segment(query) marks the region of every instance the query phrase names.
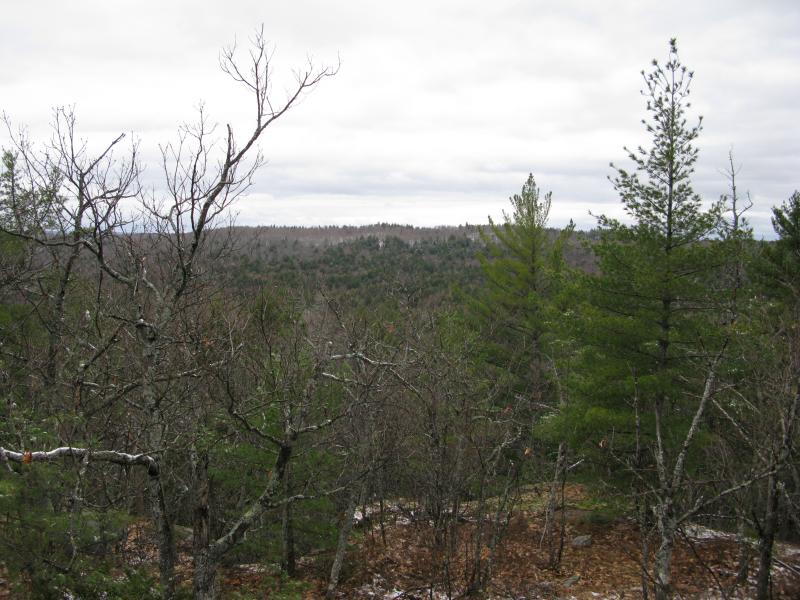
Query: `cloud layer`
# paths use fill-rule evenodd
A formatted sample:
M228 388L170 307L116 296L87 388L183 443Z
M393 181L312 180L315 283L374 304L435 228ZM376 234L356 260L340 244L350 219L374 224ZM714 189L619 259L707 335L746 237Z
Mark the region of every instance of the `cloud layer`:
M705 116L695 188L710 200L727 191L723 170L731 146L740 169L739 182L756 200L751 219L759 234L769 235L769 207L784 201L797 186L800 163L800 77L800 10L794 2L727 2L723 11L709 3L498 1L490 3L467 0L391 4L356 0L334 3L320 0L211 2L95 1L73 3L42 1L7 5L0 26L0 106L16 123L26 123L33 137L46 137L52 106L75 104L82 135L91 140L107 140L123 130L140 136L151 182L158 186L158 144L174 138L175 125L193 118L201 100L214 120L244 129L248 122L249 100L217 67L219 49L237 38L241 47L260 22L275 45L275 95L280 96L291 80L291 69L309 58L324 65L341 61L341 69L268 132L261 145L269 164L260 172L250 196L237 204L240 224L302 224L393 222L434 225L485 221L487 215L498 216L530 171L554 196L552 222L558 226L573 218L582 228L594 225L589 212L620 214L608 177L610 161L624 163L623 147L647 142L639 121L645 116L639 73L653 57L664 59L669 37L678 37L682 60L697 73L693 90L696 113Z

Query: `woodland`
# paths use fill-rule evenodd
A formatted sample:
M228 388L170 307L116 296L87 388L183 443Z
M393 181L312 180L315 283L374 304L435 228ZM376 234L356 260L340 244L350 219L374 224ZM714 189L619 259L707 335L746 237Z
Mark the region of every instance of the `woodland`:
M5 121L14 144L3 151L0 173L0 597L37 599L453 598L800 598L800 465L797 448L800 395L800 193L787 190L785 201L772 209L773 240L757 242L747 219L751 197L737 187L737 159L721 166L719 199L702 199L691 187L703 125L689 102L693 73L681 63L674 39L665 62L654 61L641 73L647 146L623 150L608 176L627 217L621 220L600 215L592 232L549 226L559 201L528 176L501 219L485 225L422 229L398 225L314 228L234 227L227 216L264 165L258 143L273 124L337 70L308 64L283 100L270 95L271 56L261 35L246 54L223 50L221 67L252 101L251 130L215 129L202 112L162 149L161 188L144 187L138 145L123 135L102 145L82 139L72 110L55 109L51 139L39 143Z

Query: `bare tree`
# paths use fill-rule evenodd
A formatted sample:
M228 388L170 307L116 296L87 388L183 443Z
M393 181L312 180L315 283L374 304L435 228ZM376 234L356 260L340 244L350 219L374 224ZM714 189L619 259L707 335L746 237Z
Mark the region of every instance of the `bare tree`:
M202 303L209 289L203 285L203 262L208 260L208 233L222 222L227 209L250 186L263 158L256 144L267 129L336 68L316 68L311 62L295 73L295 85L280 102L272 95L272 55L261 29L255 34L246 60L240 60L235 47L226 48L220 55L221 68L252 95L254 113L251 129L239 137L228 124L220 141L202 108L196 124L181 127L177 142L161 147L166 193L143 191L139 182L140 166L135 142L119 159L123 134L95 154L78 136L72 110L56 110L51 142L41 151L34 149L23 134L14 134L14 142L28 187L44 208L53 225L40 218L29 227L31 207L13 196L8 215L0 224L2 231L41 248L54 268L57 283L31 302L35 311L47 307L47 318L42 319L50 340L42 376L43 385L53 389L70 389L74 398L93 397L92 406L108 408L125 403L127 415L137 423L136 456L147 456L157 467L150 467L150 505L158 533L162 594L171 599L175 588L175 552L168 496L162 480L176 436L191 435L191 423L184 420L180 427L189 427L188 435L174 430L176 421L183 417L179 382L199 376L203 370L185 344L180 315ZM79 327L68 312L68 297L78 277L93 286L92 303L77 316L90 322L93 339L73 345L70 337ZM132 359L122 381L103 372L103 358L122 352ZM76 448L72 438L83 437L75 430L60 432L69 441L70 455L101 456L90 446ZM75 411L83 414L80 400Z

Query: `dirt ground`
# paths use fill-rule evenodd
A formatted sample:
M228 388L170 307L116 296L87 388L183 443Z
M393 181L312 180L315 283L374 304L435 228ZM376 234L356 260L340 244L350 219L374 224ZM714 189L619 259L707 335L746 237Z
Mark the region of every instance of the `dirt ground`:
M556 599L592 600L642 598L641 542L636 524L626 518L613 518L585 506L583 489L573 485L568 489L562 561L557 569L547 568L548 551L540 545L544 524L541 495L535 490L521 498L494 556L491 583L475 598L511 600ZM474 534L477 526L468 506L454 539L437 541L430 521L414 515L412 508L397 503L384 514L382 529L375 514L361 521L354 530L353 542L337 597L344 599L401 600L440 600L462 597L466 573L475 560ZM676 546L673 564L673 578L677 598L714 600L752 598L756 564L752 559L747 584L734 586L740 550L732 535L698 526L689 526ZM323 597L329 555L322 554L300 558L298 581L282 580L273 565L241 565L227 568L223 574L225 598L304 598L309 600ZM781 600L800 599L800 546L781 544L775 549L778 560L773 569L773 598ZM122 551L128 562L155 567L156 552L146 523L131 527ZM183 588L190 588L192 566L188 539L179 545L180 557L177 573ZM12 598L0 564L0 599ZM575 547L572 542L580 536L592 536L586 545ZM447 561L443 543L450 544L452 558ZM484 545L481 557L485 564L490 552Z
M547 552L540 548L541 520L522 512L512 520L497 556L491 584L486 591L486 598L529 600L543 598L574 598L580 600L608 598L641 598L640 539L636 528L631 522L621 521L605 524L592 524L576 520L568 523L562 561L557 570L547 569ZM444 586L435 587L432 595L430 582L443 580L441 569L442 559L431 549L431 528L412 524L391 526L385 547L381 538L368 537L357 553L363 567L347 583L342 598L447 598ZM735 540L708 535L707 529L702 540L690 537L678 543L674 557L673 570L676 598L751 598L756 564L751 564L750 583L732 592L739 552ZM779 548L780 559L798 571L777 565L774 572L773 593L775 599L800 599L800 548ZM465 570L466 551L449 565L455 580ZM585 547L573 548L570 541L581 535L591 535L591 544Z
M558 570L548 568L548 551L540 546L544 524L541 497L524 498L509 524L495 558L491 583L485 590L485 598L523 600L554 598L597 600L605 598L642 598L641 541L637 525L629 519L598 519L598 512L580 508L585 496L579 485L568 489L563 554ZM411 519L396 513L388 519L383 536L378 526L371 525L351 557L357 565L342 590L342 598L447 599L446 572L455 584L450 591L453 598L463 591L464 573L468 571L467 563L475 558L467 542L474 532L475 523L466 522L460 526L459 546L449 563L437 548L430 523ZM752 598L757 564L751 559L748 583L735 587L740 550L734 536L699 526L689 526L677 544L673 560L673 575L676 598ZM775 549L779 562L773 569L773 598L786 600L800 598L800 548L781 544ZM582 547L573 547L572 541L580 536L591 536L591 543Z

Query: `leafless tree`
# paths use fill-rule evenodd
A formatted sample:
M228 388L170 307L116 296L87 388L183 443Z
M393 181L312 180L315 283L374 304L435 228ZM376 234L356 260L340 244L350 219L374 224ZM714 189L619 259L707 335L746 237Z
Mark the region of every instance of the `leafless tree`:
M285 98L275 99L272 89L272 54L261 29L256 33L246 58L241 60L234 45L220 55L221 68L253 96L252 128L241 137L228 124L220 141L202 108L196 123L181 127L177 142L161 147L165 190L145 191L139 183L140 167L136 142L122 152L123 133L95 154L78 136L74 114L68 109L56 110L51 142L37 151L23 133L11 132L29 194L27 204L12 197L8 216L0 224L2 231L37 247L47 257L56 282L30 302L35 312L48 311L42 322L48 332L48 349L42 372L42 385L54 390L68 388L80 407L84 395L93 397L92 406L106 410L123 403L128 417L137 423L136 454L150 460L150 505L158 533L161 581L164 598L172 598L175 588L175 552L168 496L162 480L176 437L184 435L173 426L182 413L178 382L201 375L204 367L189 359L180 315L207 299L203 265L208 262L208 233L224 221L227 208L250 186L263 158L256 144L266 130L325 78L337 72L335 68L317 68L310 62L295 74L295 83ZM87 446L75 447L81 432L63 430L60 437L69 437L68 455L120 462L126 454L110 448L105 455ZM103 371L104 359L122 352L130 358L129 368L121 380ZM75 318L68 300L77 279L95 290L80 299L90 303ZM83 320L90 323L91 340L84 334L72 339ZM220 543L220 547L239 539L242 526ZM40 207L31 212L30 199L39 201ZM273 482L269 482L264 497L271 495ZM8 458L20 453L4 451ZM49 219L31 217L40 213Z

